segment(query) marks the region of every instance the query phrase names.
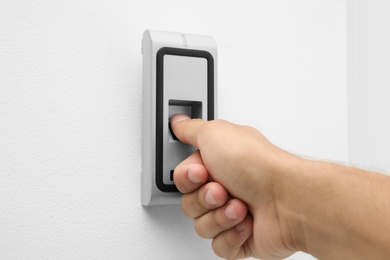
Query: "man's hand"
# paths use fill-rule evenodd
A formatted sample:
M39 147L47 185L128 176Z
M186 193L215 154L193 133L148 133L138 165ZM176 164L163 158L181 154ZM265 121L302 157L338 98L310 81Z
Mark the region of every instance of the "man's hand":
M227 259L250 257L269 259L279 259L287 257L296 251L307 252L321 259L390 259L390 178L377 173L331 163L307 160L291 154L273 145L259 132L254 128L236 125L222 120L206 121L196 119L192 120L184 115L176 115L171 120L173 131L181 141L197 147L197 151L176 167L174 174L175 183L182 194L182 209L187 216L194 219L194 225L197 232L201 237L213 239L212 247L217 255Z
M283 258L295 252L288 226L284 226L279 214L274 191L276 187L275 178L280 178L283 168L283 162L290 162L299 159L270 144L261 133L251 127L235 125L225 121L217 120L208 122L200 120L190 120L186 115L177 115L170 120L175 134L182 142L190 144L199 149L175 168L174 175L175 184L183 194L182 203L183 212L189 217L194 219L194 226L200 237L213 239L213 250L218 256L229 259L250 257L271 258Z

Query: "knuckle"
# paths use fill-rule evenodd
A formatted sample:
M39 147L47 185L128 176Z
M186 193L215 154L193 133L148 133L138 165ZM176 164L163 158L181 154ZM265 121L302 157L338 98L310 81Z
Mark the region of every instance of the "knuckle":
M185 141L190 140L193 134L193 130L191 126L188 124L198 124L203 122L203 120L201 119L191 119L191 121L188 121L186 120L179 123L187 124L187 127L184 127L182 131L183 132L177 133L179 134L178 137L181 137Z
M212 247L212 248L215 254L220 257L226 259L234 259L235 257L235 252L234 254L235 249L234 245L231 242L231 238L227 232L224 232L220 234L213 240Z
M223 128L227 127L230 123L224 120L220 119L215 119L217 120L209 121L208 120L208 125L207 123L204 129L205 131L209 132L213 129Z
M218 229L223 230L224 230L230 226L225 224L224 224L221 218L221 216L218 211L219 210L215 210L212 215L212 219L214 223L214 224Z
M197 219L196 218L193 224L195 230L198 236L202 238L206 238L206 239L210 238L205 229L200 223L201 222Z
M219 242L221 234L220 236L219 234L219 236L213 239L212 244L212 249L215 254L219 257L222 258L226 258L225 249L224 251Z
M179 191L183 193L186 193L186 189L184 185L183 184L183 168L182 164L180 164L176 166L173 173L173 176L175 184Z
M196 204L197 202L198 206L204 210L210 210L210 208L205 200L205 199L207 188L210 185L206 184L200 189L197 195Z
M191 213L191 207L189 202L188 204L188 196L190 195L183 195L181 199L181 208L185 216L190 217L188 218L193 218L192 214Z
M256 133L258 132L257 129L251 126L247 125L242 125L241 128L246 131L250 133Z

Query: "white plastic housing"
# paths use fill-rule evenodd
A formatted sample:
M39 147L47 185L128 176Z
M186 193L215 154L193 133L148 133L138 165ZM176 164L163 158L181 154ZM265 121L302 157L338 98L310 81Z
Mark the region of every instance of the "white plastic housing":
M183 160L196 150L194 147L182 143L174 138L169 128L169 120L175 113L184 113L193 118L201 118L205 120L213 120L216 116L217 74L217 49L214 39L209 36L146 30L143 35L142 45L143 63L143 123L142 178L142 202L144 206L152 205L179 204L181 196L173 182L172 175L174 168Z

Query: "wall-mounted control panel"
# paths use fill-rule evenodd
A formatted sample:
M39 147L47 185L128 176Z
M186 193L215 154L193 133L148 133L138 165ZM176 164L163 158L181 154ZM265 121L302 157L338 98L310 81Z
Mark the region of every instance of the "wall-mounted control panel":
M176 166L196 150L193 146L180 142L172 132L170 126L170 118L177 113L186 114L192 118L200 118L206 120L213 120L216 116L216 82L217 49L214 39L208 36L148 30L143 33L142 45L143 63L143 113L142 190L142 204L146 206L151 205L179 204L181 196L175 185L173 178L173 173Z

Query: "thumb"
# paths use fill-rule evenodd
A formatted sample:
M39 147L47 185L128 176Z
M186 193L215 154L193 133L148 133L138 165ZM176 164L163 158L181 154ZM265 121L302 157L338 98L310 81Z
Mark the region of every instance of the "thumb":
M184 143L186 143L192 145L197 148L199 148L198 144L199 136L201 133L201 129L205 126L206 122L200 119L192 119L186 115L184 114L177 114L172 117L170 121L172 130L178 139Z

